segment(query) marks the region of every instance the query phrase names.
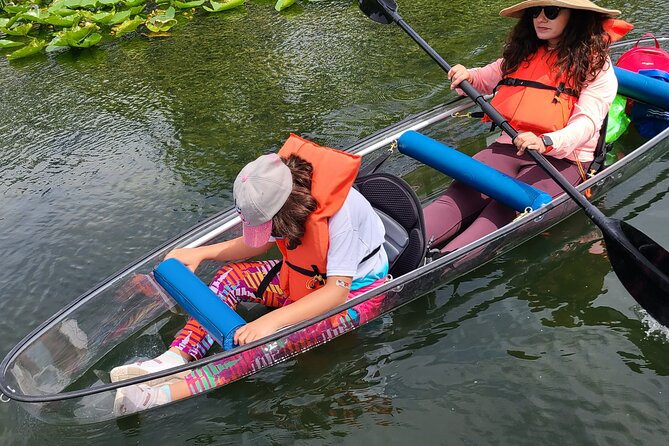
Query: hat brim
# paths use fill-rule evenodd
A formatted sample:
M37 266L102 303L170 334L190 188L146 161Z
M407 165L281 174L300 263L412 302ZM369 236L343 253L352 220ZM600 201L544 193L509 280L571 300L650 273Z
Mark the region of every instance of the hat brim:
M246 245L255 248L260 247L268 243L270 239L272 231L272 221L271 219L267 222L254 226L250 226L243 222L243 240Z
M500 11L500 16L504 17L521 18L524 10L536 6L557 6L563 8L585 10L595 12L604 15L605 17L612 18L618 17L622 12L618 10L610 9L600 7L589 1L552 0L527 0L512 6L504 9Z

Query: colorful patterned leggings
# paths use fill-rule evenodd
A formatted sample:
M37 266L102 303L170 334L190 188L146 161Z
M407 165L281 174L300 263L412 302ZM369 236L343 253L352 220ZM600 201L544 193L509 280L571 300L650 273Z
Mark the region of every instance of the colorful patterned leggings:
M232 308L236 308L237 304L241 301L257 302L270 307L276 308L290 304L292 301L285 296L279 286L279 275L275 276L261 298L256 297L254 292L266 274L278 261L239 262L226 265L217 272L210 285L210 289ZM263 366L255 367L266 361L260 349L250 349L241 354L243 359L234 365L227 363L223 366L215 363L194 371L185 377L192 394L201 392L250 374ZM382 295L357 306L355 310L349 310L327 319L301 332L299 343L312 343L317 345L326 332L334 335L339 331L347 331L377 316L381 311ZM213 340L196 320L190 318L186 325L177 336L170 346L178 349L196 359L202 358L213 344ZM353 291L349 295L349 299L384 283L386 279L381 279L366 287Z

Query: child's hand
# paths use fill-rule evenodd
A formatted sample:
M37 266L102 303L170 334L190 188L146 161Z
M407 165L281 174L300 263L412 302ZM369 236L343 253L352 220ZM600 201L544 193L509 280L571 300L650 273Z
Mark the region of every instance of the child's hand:
M193 272L195 271L203 259L201 252L198 248L180 248L170 251L165 257L165 259L174 258L181 262Z
M266 315L241 327L235 332L234 339L235 344L240 345L244 345L246 344L270 335L277 331L279 327L275 325L270 317L265 317L271 315Z

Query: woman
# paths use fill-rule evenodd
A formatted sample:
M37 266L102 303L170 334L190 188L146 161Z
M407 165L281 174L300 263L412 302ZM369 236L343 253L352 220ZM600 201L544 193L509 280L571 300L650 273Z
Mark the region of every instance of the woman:
M241 301L258 302L277 309L237 329L234 335L235 344L243 345L269 335L282 328L320 315L343 303L349 298L382 284L388 273L388 259L383 246L385 232L383 224L367 200L352 186L361 163L358 156L318 146L292 134L278 154L264 155L245 166L236 178L233 189L236 207L242 221L243 237L213 245L173 251L166 256L178 259L193 271L205 260L224 262L255 257L277 245L283 256L281 265L277 260L237 262L223 266L215 276L209 287L233 309ZM115 414L122 415L186 397L249 373L257 361L246 351L242 361L248 366L186 374L171 383L153 386L144 384L118 389L114 407ZM166 352L152 360L120 366L109 372L113 381L119 381L173 367L204 356L213 341L197 321L191 318ZM368 319L378 307L362 303L356 312L349 311L339 317L327 319L318 325L318 331L331 329L340 324L358 324ZM167 379L161 379L150 384L160 384Z
M461 65L453 66L448 75L454 89L465 79L483 93L497 92L491 103L519 133L513 141L504 133L492 144L473 157L504 173L534 186L555 197L563 191L525 151L533 149L546 156L551 164L574 186L585 179L585 173L592 160L602 124L617 91L617 82L607 50L612 39L621 37L614 33L611 18L618 16L620 11L602 8L587 0L528 0L502 10L500 16L520 18L507 39L502 58L482 68L467 69ZM507 224L516 217L516 212L458 181L454 181L448 191L425 209L426 232L432 246L440 247L442 252L451 252Z

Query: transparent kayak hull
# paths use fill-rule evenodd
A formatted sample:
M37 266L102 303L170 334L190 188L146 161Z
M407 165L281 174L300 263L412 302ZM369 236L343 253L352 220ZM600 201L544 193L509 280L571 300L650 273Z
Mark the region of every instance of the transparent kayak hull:
M222 212L160 247L142 259L115 274L59 312L31 333L8 354L0 365L0 392L21 404L34 417L50 423L92 423L114 418L113 404L117 388L168 376L228 371L227 378L218 380L213 388L218 388L315 347L353 330L368 321L348 321L341 317L362 305L375 305L375 317L394 310L480 266L551 227L578 210L577 206L563 194L548 204L477 241L360 296L320 317L295 325L259 341L227 351L214 351L208 357L174 369L116 383L110 383L109 372L115 366L140 359L153 357L165 350L186 319L172 301L153 280L151 272L170 249L212 243L240 236L240 226L234 209ZM669 129L634 150L621 160L581 185L580 190L589 189L594 199L629 178L669 150ZM435 125L431 134L438 138L456 126L447 118L471 105L466 104L457 107L440 106L377 133L347 149L366 157L379 148L386 147L404 131ZM385 167L392 172L399 166L412 166L411 160L393 156ZM213 265L197 273L206 283L214 272ZM334 328L322 329L324 322L333 318L343 321ZM316 338L306 336L315 329L320 335Z

